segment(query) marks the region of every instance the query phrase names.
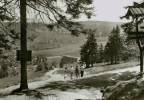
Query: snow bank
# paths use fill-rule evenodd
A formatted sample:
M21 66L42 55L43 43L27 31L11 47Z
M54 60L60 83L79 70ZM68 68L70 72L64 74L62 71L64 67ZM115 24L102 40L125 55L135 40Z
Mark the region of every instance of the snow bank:
M136 100L136 98L140 96L144 91L144 80L143 78L139 80L135 79L132 79L128 81L123 81L118 83L114 86L110 86L106 88L104 98L107 100Z
M31 90L39 88L44 86L50 82L59 81L66 81L69 79L64 79L63 75L57 74L53 74L58 70L60 69L53 69L55 70L50 70L52 71L48 72L42 77L37 81L29 83L28 86L30 90L31 88ZM19 88L19 85L13 85L15 86L11 86L7 88L3 89L0 90L0 94L2 95L6 95L10 94L13 90L15 90Z
M87 89L83 89L79 90L80 89L75 90L61 91L56 90L52 91L47 91L48 96L43 96L41 100L70 100L83 99L94 100L101 99L102 95L99 90L92 88L88 90ZM20 95L11 95L9 96L5 96L7 97L0 98L0 100L37 100L37 98L32 96Z
M32 90L35 89L45 86L51 82L58 81L66 81L70 80L70 78L66 79L65 80L63 74L59 74L55 73L60 69L55 69L47 73L37 81L29 83L28 85L30 90L31 88ZM89 74L85 73L87 74L82 78L79 79L89 78L87 77L89 77L102 75L111 73L115 73L119 74L123 72L129 71L134 72L132 71L138 72L139 70L138 71L139 67L138 69L139 66L137 66L135 67L127 68L123 69L108 71L96 74ZM4 95L8 95L9 94L14 90L19 88L19 85L14 85L16 86L13 86L3 89L0 90L0 94ZM74 93L69 92L66 94L70 94L77 95L77 92L76 94ZM60 92L64 94L66 93L64 92Z
M100 90L93 89L89 90L83 89L82 90L70 91L62 92L56 93L59 95L57 95L59 100L70 100L83 99L94 100L101 99L102 95L100 92Z
M126 72L137 72L135 73L139 72L139 66L135 66L135 67L124 68L115 70L107 71L96 74L91 74L87 72L86 71L85 77L82 78L88 78L94 76L98 76L106 74L115 74L115 73L119 75L121 75L121 73Z

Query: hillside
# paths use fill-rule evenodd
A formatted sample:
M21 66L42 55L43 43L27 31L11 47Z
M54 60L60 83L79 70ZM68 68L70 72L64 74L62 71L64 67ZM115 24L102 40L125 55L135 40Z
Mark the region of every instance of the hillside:
M63 52L69 52L67 50L71 50L73 51L72 54L76 51L78 52L75 54L78 54L80 46L83 44L86 38L86 36L82 34L79 37L73 36L65 29L58 29L56 28L53 30L52 31L48 29L46 25L41 23L28 23L28 48L39 52L51 49L49 51L54 51L52 49L56 50L59 48L62 48L60 50L64 50L59 54L63 54ZM95 29L97 30L95 34L96 34L96 36L98 43L102 43L105 44L107 37L114 26L119 25L122 23L113 22L95 21L82 21L84 22L80 22L84 27L86 29ZM19 23L17 23L11 26L12 30L14 28L19 34L20 30L19 32L20 27ZM18 39L17 46L19 46L19 41ZM64 47L65 49L62 49ZM69 48L67 49L66 49L67 47ZM57 52L59 51L55 51Z

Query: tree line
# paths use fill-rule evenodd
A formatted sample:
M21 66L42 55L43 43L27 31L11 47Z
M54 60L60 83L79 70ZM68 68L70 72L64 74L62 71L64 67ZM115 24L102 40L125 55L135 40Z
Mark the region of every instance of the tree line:
M121 62L121 61L125 61L130 60L128 59L134 55L129 51L129 50L124 38L123 37L122 35L121 37L120 30L119 26L114 27L111 31L109 37L108 35L108 39L105 45L102 44L98 45L95 35L95 31L97 30L88 30L88 35L87 40L81 47L80 56L81 54L81 63L85 63L87 67L93 67L93 64L98 63L107 62L109 64L117 64Z

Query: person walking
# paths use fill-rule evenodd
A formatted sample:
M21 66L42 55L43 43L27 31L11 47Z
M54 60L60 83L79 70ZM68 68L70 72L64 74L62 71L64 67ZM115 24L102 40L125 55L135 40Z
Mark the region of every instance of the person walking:
M80 76L83 77L84 75L84 66L83 64L80 68Z
M66 66L64 69L64 79L66 79L68 70Z
M73 65L72 67L71 65L70 72L70 79L73 79L74 69Z
M76 66L75 71L76 78L80 77L79 76L79 70L78 66Z

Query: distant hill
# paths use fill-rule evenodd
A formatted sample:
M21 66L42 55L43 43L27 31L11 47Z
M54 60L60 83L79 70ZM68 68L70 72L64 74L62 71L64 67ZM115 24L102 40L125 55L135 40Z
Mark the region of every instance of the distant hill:
M39 23L29 23L28 26L28 48L35 50L44 50L49 49L62 47L67 45L76 44L80 44L84 43L86 37L85 35L81 35L78 37L73 36L65 29L58 29L56 28L52 31L51 31L47 28L45 24ZM118 22L114 22L96 21L81 21L83 22L79 22L84 26L85 29L97 29L96 33L95 33L97 38L100 39L97 41L106 42L105 36L106 37L107 37L114 26L122 24ZM13 28L17 31L15 32L20 32L20 27L19 23L15 23L17 24L11 26L11 28ZM101 39L99 38L100 36L101 38Z
M84 27L84 28L88 29L86 28L91 29L96 29L96 36L100 36L104 37L109 35L109 34L113 28L114 27L118 25L119 26L123 23L119 22L114 22L100 21L83 21L85 22L81 22Z

